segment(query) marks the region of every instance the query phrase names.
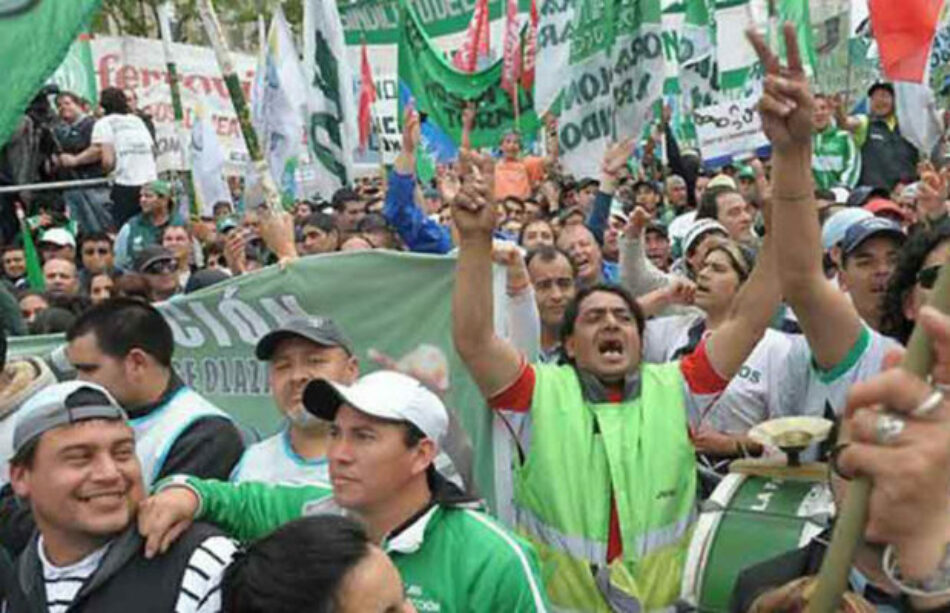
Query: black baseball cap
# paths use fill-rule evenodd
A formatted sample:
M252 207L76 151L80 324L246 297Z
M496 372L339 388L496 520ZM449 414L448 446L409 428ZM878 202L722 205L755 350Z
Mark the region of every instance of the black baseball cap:
M260 338L255 348L255 354L258 360L267 361L271 359L278 344L283 340L290 337L299 337L327 347L341 347L349 353L353 354L351 343L342 330L333 320L327 317L315 316L292 318Z
M895 95L895 91L892 83L880 81L877 81L870 86L867 93L868 97L872 96L875 91L879 89L883 89L889 92L893 96Z

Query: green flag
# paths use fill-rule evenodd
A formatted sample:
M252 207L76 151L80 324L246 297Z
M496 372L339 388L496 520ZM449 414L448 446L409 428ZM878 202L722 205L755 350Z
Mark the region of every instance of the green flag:
M797 40L805 70L809 77L814 76L817 63L811 28L809 5L808 0L781 0L778 5L779 15L779 23L792 22L795 26ZM785 58L785 50L784 37L779 33L779 46L781 57Z
M0 56L3 66L0 70L0 90L3 94L0 98L0 144L5 143L14 131L26 107L44 83L62 62L70 46L83 26L99 8L101 0L0 0Z
M20 232L23 245L26 268L26 275L29 287L34 290L42 292L45 288L45 279L43 274L39 256L32 238L32 235L25 221L21 219L20 224Z
M461 139L461 114L467 101L477 102L477 114L471 139L473 148L494 147L500 143L505 132L517 128L524 135L534 135L541 126L534 109L532 93L518 87L520 118L516 127L514 109L509 94L501 88L502 60L498 61L485 70L473 73L462 73L455 69L440 51L436 49L426 33L414 8L407 2L401 2L401 31L398 55L399 103L401 121L404 107L412 101L419 112L426 114L426 120L421 127L423 146L426 154L438 162L448 161L454 158Z
M92 52L90 35L87 31L83 31L70 47L65 59L53 75L50 80L60 86L61 89L75 93L88 101L94 106L98 103L98 86Z

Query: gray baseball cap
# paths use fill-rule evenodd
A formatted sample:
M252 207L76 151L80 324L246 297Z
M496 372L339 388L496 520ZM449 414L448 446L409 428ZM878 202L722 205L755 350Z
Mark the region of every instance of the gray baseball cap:
M127 421L127 415L117 402L106 389L96 384L80 381L71 381L51 385L42 389L26 400L16 415L17 419L13 439L13 451L15 455L26 446L46 432L53 429L92 419L120 420Z
M279 342L289 337L300 337L320 345L331 347L340 347L346 350L349 354L353 354L351 343L340 327L331 318L318 316L293 318L261 337L256 345L255 352L257 359L264 361L270 360Z

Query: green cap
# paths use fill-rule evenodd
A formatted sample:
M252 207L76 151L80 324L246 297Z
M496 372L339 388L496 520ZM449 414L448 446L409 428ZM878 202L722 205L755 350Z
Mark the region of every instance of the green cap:
M751 166L747 165L743 165L739 170L737 174L737 178L746 179L755 179L756 175L754 170Z
M161 180L156 180L149 183L149 188L156 194L160 196L167 197L171 196L171 186L169 182Z

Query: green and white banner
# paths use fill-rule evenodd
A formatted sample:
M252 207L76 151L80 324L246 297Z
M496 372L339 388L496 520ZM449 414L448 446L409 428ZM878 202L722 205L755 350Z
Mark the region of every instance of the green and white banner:
M520 115L516 123L515 110L509 95L501 86L502 61L498 60L487 69L473 73L461 73L434 47L414 10L407 2L404 7L403 28L399 46L399 70L400 108L404 108L412 100L419 112L428 116L422 127L423 144L434 159L444 161L454 157L461 138L461 115L467 101L477 102L475 125L471 135L472 147L495 147L500 143L505 132L514 129L531 136L539 129L539 120L534 111L531 94L518 87Z
M577 0L572 23L572 33L567 67L561 67L565 75L560 101L559 141L562 160L566 168L577 176L594 176L598 174L603 152L611 142L641 134L643 127L653 118L653 104L662 96L664 65L660 0Z
M352 341L363 373L393 365L425 381L440 394L471 440L474 451L474 474L479 493L492 499L493 483L492 419L479 393L454 350L451 335L451 296L454 283L455 257L374 252L370 251L305 257L281 270L274 266L189 295L176 297L158 306L173 329L176 345L173 364L183 380L245 425L269 435L282 421L270 395L267 365L254 357L253 350L258 338L288 318L303 314L328 316L339 322ZM10 338L8 355L45 355L63 344L62 336Z

